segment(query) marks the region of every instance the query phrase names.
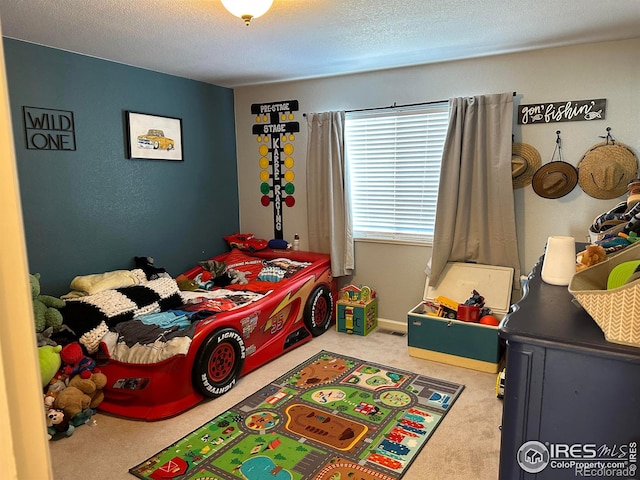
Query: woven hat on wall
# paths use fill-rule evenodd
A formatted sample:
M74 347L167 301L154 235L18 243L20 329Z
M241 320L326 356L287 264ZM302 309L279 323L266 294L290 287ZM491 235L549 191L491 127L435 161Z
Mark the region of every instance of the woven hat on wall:
M629 147L619 142L606 141L595 145L584 154L578 165L579 183L582 190L590 196L599 199L614 199L626 193L629 182L637 178L638 168L637 157Z
M571 192L576 186L578 179L578 172L574 166L564 161L552 161L539 168L535 173L532 180L532 186L535 192L543 198L554 199L562 197Z
M571 192L577 184L578 180L578 173L575 167L568 163L563 161L560 133L560 130L556 130L556 145L552 157L552 161L537 169L532 180L532 186L535 192L541 197L551 199L556 199L564 196ZM559 160L554 160L557 153Z
M512 179L513 189L518 189L530 184L535 171L541 166L541 157L537 149L530 145L523 143L513 143L512 148L512 157L511 161L512 171Z

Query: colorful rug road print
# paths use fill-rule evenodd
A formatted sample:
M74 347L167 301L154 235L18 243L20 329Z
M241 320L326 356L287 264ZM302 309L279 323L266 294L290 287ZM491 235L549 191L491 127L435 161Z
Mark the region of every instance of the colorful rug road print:
M463 390L461 385L326 351L322 351L212 420L140 464L130 469L130 473L141 479L222 480L232 479L263 480L335 480L339 479L388 480L401 478Z

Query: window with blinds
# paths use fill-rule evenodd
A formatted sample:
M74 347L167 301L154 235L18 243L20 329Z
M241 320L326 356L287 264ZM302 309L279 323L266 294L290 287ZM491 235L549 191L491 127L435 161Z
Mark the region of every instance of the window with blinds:
M448 102L434 104L371 111L351 112L346 113L345 132L346 164L352 202L352 215L355 238L388 241L431 243L433 239L439 179L442 155L448 124Z

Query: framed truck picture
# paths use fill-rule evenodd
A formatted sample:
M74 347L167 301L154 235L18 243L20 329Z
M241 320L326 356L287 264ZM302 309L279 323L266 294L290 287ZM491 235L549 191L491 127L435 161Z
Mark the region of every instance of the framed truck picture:
M182 120L178 118L126 111L127 155L129 159L144 159L178 161L183 161L182 128Z

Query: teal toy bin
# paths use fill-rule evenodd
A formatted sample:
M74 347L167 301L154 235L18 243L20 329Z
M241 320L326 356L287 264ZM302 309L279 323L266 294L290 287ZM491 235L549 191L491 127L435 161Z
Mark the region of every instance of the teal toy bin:
M474 289L485 298L485 307L490 308L494 316L501 320L509 312L514 269L505 267L456 262L450 262L446 266L439 284L435 287L426 283L423 301L408 313L408 346L410 355L421 358L464 367L491 373L497 373L502 357L504 348L499 337L498 327L436 316L425 304L440 296L446 297L458 303L464 303L472 294Z

